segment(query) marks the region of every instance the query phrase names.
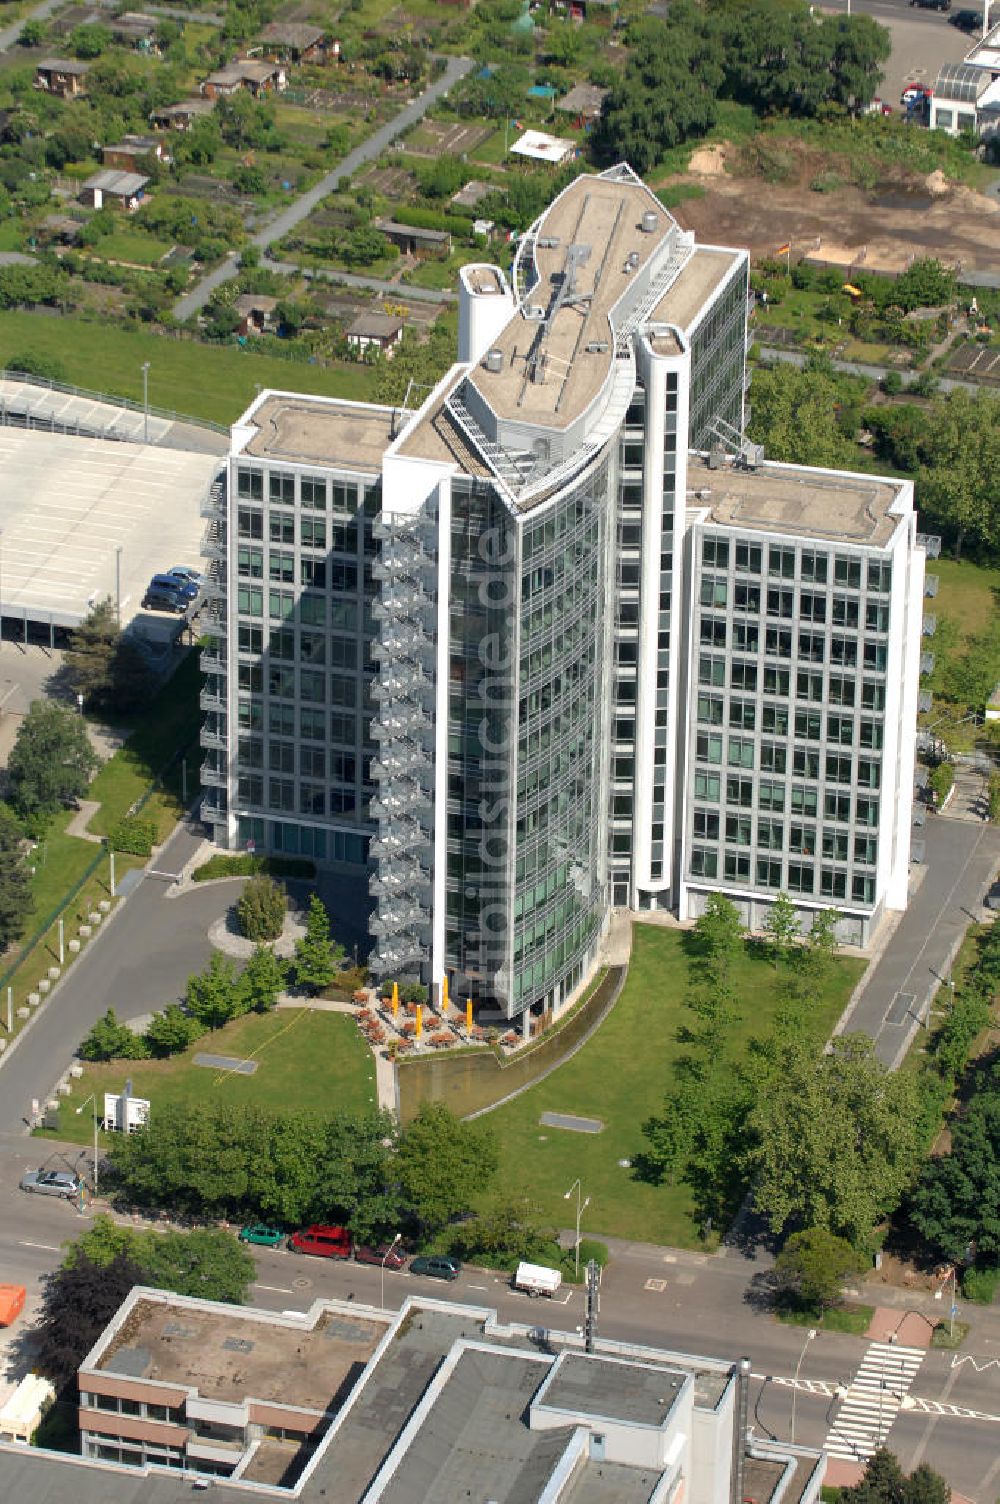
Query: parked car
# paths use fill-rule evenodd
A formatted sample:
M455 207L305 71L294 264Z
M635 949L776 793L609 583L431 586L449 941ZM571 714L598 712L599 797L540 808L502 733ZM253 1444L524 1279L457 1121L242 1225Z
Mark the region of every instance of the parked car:
M200 590L204 582L204 576L198 571L189 566L175 566L166 571L168 575Z
M284 1239L284 1234L281 1229L262 1223L254 1223L243 1227L238 1236L241 1241L255 1245L273 1247L280 1245Z
M903 90L900 101L901 105L909 107L922 103L931 98L933 91L931 87L917 84L909 84Z
M386 1244L381 1246L363 1245L356 1246L354 1250L354 1256L357 1261L364 1264L381 1265L390 1270L398 1271L406 1268L407 1258L398 1248Z
M201 588L200 584L189 578L186 572L182 573L175 569L171 569L160 576L153 577L156 581L162 578L167 582L189 601L197 598Z
M342 1226L313 1224L307 1228L298 1230L291 1235L288 1241L289 1248L297 1252L319 1256L346 1259L350 1257L352 1249L352 1242L349 1230Z
M156 575L150 582L142 602L143 609L164 611L179 614L185 613L190 602L190 596L186 594L177 581L165 575Z
M949 11L951 7L952 0L910 0L911 7L916 6L923 8L933 9L944 12Z
M20 1188L28 1192L61 1197L72 1200L78 1196L81 1188L81 1182L76 1175L69 1171L39 1169L25 1173L20 1182Z
M457 1279L461 1271L462 1266L460 1261L450 1256L439 1255L415 1257L410 1264L410 1270L412 1274L452 1281Z
M962 8L949 17L950 24L967 33L981 32L983 23L982 13L971 9Z

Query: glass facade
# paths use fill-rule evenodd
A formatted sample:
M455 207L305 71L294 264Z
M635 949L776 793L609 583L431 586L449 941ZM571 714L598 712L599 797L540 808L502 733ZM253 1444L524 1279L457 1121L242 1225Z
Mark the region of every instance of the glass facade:
M696 530L694 541L695 615L694 731L689 788L688 878L722 888L750 889L836 907L870 909L876 900L892 570L885 558L760 533L750 536L704 527Z
M738 431L742 432L745 364L745 332L749 284L747 263L741 263L738 270L690 335L691 361L691 380L689 414L689 446L694 450L706 450L713 445L712 425L718 417Z
M516 849L513 929L514 1011L539 1002L548 1007L559 1002L583 978L585 965L601 931L609 902L606 855L608 627L609 555L612 512L607 458L538 515L525 517L522 534L517 747Z

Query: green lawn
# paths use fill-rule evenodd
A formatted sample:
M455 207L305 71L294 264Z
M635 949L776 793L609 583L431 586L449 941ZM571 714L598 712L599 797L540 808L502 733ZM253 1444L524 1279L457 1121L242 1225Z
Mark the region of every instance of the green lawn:
M938 596L925 602L926 612L938 616L938 633L925 641L926 648L935 654L937 665L927 684L936 697L931 713L920 717L922 724L933 725L952 751L970 751L983 729L972 724L959 724L974 709L982 712L982 704L971 706L950 703L941 696L942 672L951 658L962 658L965 653L965 639L986 634L997 620L997 607L1000 600L1000 568L984 566L970 561L943 557L928 561L927 573L939 576ZM1000 653L994 633L990 670L987 676L992 685L1000 676Z
M801 1310L787 1310L777 1312L777 1319L783 1323L857 1335L864 1335L870 1326L876 1307L860 1304L832 1308L820 1314L815 1311Z
M122 229L102 238L96 248L102 259L123 262L148 267L156 265L171 249L170 244L138 231Z
M274 1109L300 1109L324 1114L339 1110L360 1113L376 1108L375 1062L351 1015L302 1009L281 1009L267 1015L247 1015L202 1038L185 1053L164 1061L116 1061L86 1065L72 1095L60 1108L60 1124L52 1136L80 1143L91 1142L93 1128L89 1114L76 1115L75 1108L94 1091L102 1107L104 1091L120 1092L127 1077L132 1079L135 1095L150 1100L152 1118L163 1104L193 1105L207 1100L234 1105L254 1104ZM259 1069L250 1077L193 1065L197 1052L257 1059Z
M540 1221L568 1228L572 1213L563 1196L579 1175L590 1205L582 1220L585 1232L687 1247L699 1246L698 1230L692 1218L691 1198L686 1186L655 1186L637 1181L620 1160L634 1158L643 1146L641 1123L660 1107L671 1080L671 1067L681 1049L676 1037L679 1025L693 1020L683 1001L689 984L689 962L684 932L640 923L634 926L632 960L625 988L612 1013L590 1041L564 1065L512 1102L490 1113L487 1120L497 1133L501 1158L498 1194L538 1209ZM737 984L745 1015L730 1033L730 1053L735 1061L742 1053L749 1035L766 1031L779 998L772 965L748 950L740 968ZM839 959L815 1019L817 1045L828 1036L862 970L860 960ZM600 1118L606 1126L600 1134L590 1135L539 1126L540 1115L547 1110Z
M191 340L178 340L113 324L66 317L55 319L20 311L0 312L0 365L12 356L30 353L58 360L69 383L142 402L143 391L142 363L150 361L149 400L152 405L224 424L232 422L253 399L258 386L366 400L375 374L369 369L351 362L330 366L289 361L243 351L235 346L211 346Z

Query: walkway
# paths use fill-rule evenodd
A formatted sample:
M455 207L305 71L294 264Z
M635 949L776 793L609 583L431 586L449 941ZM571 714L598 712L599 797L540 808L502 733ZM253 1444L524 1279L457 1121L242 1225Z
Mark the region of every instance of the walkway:
M418 302L451 303L457 300L456 292L448 289L433 289L343 272L336 269L304 268L293 262L279 261L268 258L267 267L281 274L293 276L300 275L307 280L327 282L331 284L372 291L390 297L399 302Z
M890 368L834 358L832 362L833 368L840 373L862 376L871 381L880 381L890 373ZM786 350L762 345L759 350L763 362L781 361L803 368L809 358L806 353L796 350ZM981 384L948 377L939 377L936 372L932 372L940 390L946 392L961 389L977 394L985 390ZM916 375L920 373L903 373L896 370L895 375Z
M23 15L15 22L0 31L0 52L6 51L15 45L26 23L30 20L44 21L64 5L64 0L42 0L42 2Z
M466 58L448 58L443 74L417 98L407 103L393 119L383 125L351 152L334 168L253 236L250 242L262 250L281 239L305 219L342 180L351 176L362 166L375 159L402 134L421 119L427 111L443 97L455 83L474 67L473 60ZM199 312L207 303L215 290L238 274L240 257L235 252L179 300L174 308L175 318L184 320Z
M925 1349L884 1342L873 1342L869 1346L830 1429L823 1448L832 1457L851 1462L864 1462L884 1443L925 1356Z

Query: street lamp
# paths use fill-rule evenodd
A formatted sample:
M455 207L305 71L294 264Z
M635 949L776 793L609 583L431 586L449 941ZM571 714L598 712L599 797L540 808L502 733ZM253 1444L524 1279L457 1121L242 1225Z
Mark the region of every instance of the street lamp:
M797 1385L801 1366L809 1343L817 1337L817 1329L809 1328L796 1365L793 1380L791 1418L791 1442L794 1446L795 1436Z
M384 1282L386 1262L393 1251L401 1240L402 1236L400 1232L396 1232L392 1242L387 1249L385 1254L381 1262L381 1285L380 1308L385 1310L384 1293Z
M581 1181L578 1177L574 1183L564 1195L564 1199L570 1199L575 1189L577 1198L575 1245L575 1269L576 1277L579 1278L580 1262L579 1252L580 1246L580 1234L582 1210L589 1205L590 1197L585 1198L581 1202L582 1190Z
M116 560L115 569L115 586L116 616L117 624L120 630L121 624L121 575L122 545L120 544L115 547Z
M93 1103L93 1132L94 1136L93 1145L93 1176L94 1194L96 1198L98 1190L98 1120L96 1108L96 1093L92 1093L80 1106L75 1109L75 1114L80 1116L89 1104Z
M148 421L149 415L148 392L148 376L151 362L147 361L142 364L143 381L144 425L144 443L148 444L149 438Z

